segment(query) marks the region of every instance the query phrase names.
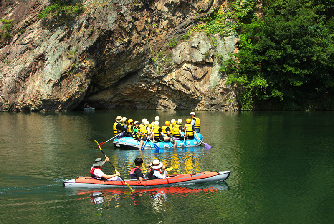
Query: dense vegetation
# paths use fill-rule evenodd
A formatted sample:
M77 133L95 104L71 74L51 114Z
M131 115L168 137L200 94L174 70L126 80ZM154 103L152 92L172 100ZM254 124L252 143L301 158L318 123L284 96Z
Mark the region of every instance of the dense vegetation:
M222 70L228 74L228 82L237 87L239 101L242 109L247 110L269 109L278 110L334 110L334 17L334 0L268 0L261 3L261 13L256 16L254 11L249 11L254 16L247 17L250 21L237 20L240 39L238 43L239 52L234 55L230 61L223 63Z

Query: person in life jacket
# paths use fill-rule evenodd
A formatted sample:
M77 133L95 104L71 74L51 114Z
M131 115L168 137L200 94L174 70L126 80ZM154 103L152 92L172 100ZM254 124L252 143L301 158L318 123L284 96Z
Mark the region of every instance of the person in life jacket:
M182 133L183 129L182 124L182 119L178 119L176 124L174 125L172 129L172 133L173 137L179 138L183 137Z
M124 134L125 135L126 134L128 125L127 124L128 119L125 117L123 117L122 120L122 131Z
M155 141L159 141L160 139L160 130L159 121L155 121L154 124L152 132L153 132L154 139Z
M132 136L133 138L138 140L140 136L140 132L139 121L135 121L134 124L133 130L132 132Z
M114 122L113 127L114 136L118 135L118 134L122 133L122 127L121 122L122 118L121 116L117 116L115 120L115 124Z
M194 133L191 123L191 119L188 118L187 120L186 118L186 122L185 127L184 127L187 139L193 139L194 137Z
M170 121L165 121L165 126L160 127L158 131L159 133L159 137L160 141L167 142L172 142L173 144L174 149L176 149L177 143L172 136L171 130L170 127Z
M135 167L131 169L130 174L130 178L133 180L137 180L142 181L146 179L143 178L143 174L142 171L140 167L141 167L143 163L143 159L138 157L134 160L135 166Z
M125 136L128 137L132 137L133 129L134 128L133 123L133 119L128 119L128 124Z
M147 176L149 180L150 179L165 179L167 176L167 171L165 170L165 166L158 160L154 160L150 165L150 171Z
M190 114L191 118L192 119L191 124L193 126L193 130L197 133L200 133L200 119L196 117L195 116L195 112L191 112Z
M116 173L112 175L108 175L106 174L101 170L103 165L104 165L106 161L109 161L109 159L107 156L104 161L101 158L97 158L92 166L90 171L91 177L92 177L96 179L103 180L113 181L114 180L122 181L122 180L119 176L120 174L117 170Z

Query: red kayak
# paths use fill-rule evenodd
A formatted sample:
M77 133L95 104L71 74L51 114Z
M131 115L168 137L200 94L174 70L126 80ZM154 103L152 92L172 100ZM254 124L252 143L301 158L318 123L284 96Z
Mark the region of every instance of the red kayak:
M183 174L171 175L164 179L158 179L141 181L135 180L116 181L98 180L91 177L80 177L76 179L69 180L64 182L64 187L93 188L110 187L114 187L127 186L126 183L133 187L143 187L166 186L178 184L198 183L202 183L214 181L223 181L227 179L230 175L230 171L218 172L213 172L208 171L204 172L190 174Z

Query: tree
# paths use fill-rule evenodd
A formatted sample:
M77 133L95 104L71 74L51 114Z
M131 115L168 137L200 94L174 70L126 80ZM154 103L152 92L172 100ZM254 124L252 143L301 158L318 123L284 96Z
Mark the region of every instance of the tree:
M333 9L334 2L322 1L288 0L282 1L270 0L263 3L263 16L255 19L249 24L242 24L240 39L238 43L239 51L235 56L236 60L230 60L225 67L225 71L229 72L228 81L239 86L239 101L243 109L249 110L254 109L334 109L333 105L334 79L334 45L333 32L334 28Z

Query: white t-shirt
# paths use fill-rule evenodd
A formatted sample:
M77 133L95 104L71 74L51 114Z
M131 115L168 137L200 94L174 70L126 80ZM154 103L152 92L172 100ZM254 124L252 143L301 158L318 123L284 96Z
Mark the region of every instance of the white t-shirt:
M105 175L103 171L100 169L95 169L93 173L95 173L93 174L99 178L102 178L103 175Z
M154 170L154 171L153 175L159 179L165 179L167 176L167 171L164 171L162 175L159 170Z
M94 175L100 178L100 179L105 175L103 171L99 169L95 169L94 171ZM114 181L116 180L118 181L122 181L122 179L120 177L116 176L108 179L106 180L110 181Z

